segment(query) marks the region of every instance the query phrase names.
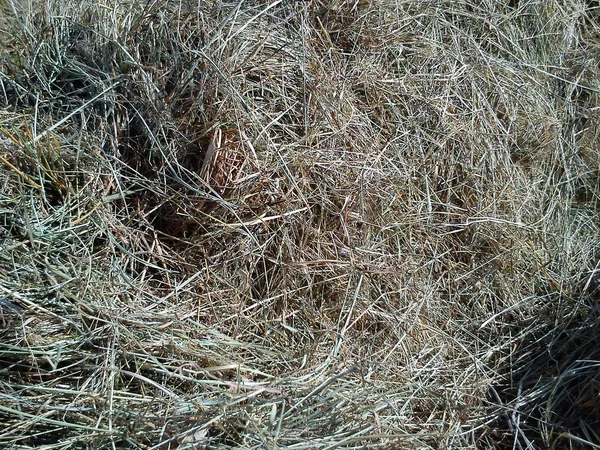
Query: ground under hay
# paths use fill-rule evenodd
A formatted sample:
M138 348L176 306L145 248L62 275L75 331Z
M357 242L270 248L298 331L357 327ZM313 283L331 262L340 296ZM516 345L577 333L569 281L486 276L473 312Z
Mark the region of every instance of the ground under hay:
M600 448L600 94L600 27L597 1L290 1L254 2L1 0L0 12L0 447L14 449L443 449L476 448L487 449Z

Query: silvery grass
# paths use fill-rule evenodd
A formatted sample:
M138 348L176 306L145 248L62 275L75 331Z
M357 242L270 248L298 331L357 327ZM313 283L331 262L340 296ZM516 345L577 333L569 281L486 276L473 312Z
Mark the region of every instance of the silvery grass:
M0 325L0 442L4 448L284 449L381 448L574 448L598 445L598 227L598 10L582 2L395 2L391 1L307 2L90 2L5 0L1 3L0 124Z

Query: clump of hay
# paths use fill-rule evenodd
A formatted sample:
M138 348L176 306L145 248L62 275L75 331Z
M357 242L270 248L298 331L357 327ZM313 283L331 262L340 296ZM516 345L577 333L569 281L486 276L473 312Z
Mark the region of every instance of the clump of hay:
M8 2L3 3L0 75L0 233L0 325L0 443L7 448L473 448L536 448L598 444L598 197L599 193L597 28L594 8L583 3L434 4L419 2L290 2L219 4L183 2Z

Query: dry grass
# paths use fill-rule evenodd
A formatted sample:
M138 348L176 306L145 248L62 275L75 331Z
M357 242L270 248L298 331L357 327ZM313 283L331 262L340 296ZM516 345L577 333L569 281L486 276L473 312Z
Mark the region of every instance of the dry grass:
M4 0L0 5L0 234L0 444L3 448L270 449L598 448L600 423L600 291L599 11L594 1L496 2L349 1L191 2Z

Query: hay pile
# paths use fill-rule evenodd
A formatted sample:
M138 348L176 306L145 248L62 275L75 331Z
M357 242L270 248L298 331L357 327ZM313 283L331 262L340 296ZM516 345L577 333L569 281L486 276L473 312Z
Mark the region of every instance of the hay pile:
M585 448L600 444L599 167L600 27L594 2L287 1L253 2L2 0L0 36L0 447L19 449L164 449Z

